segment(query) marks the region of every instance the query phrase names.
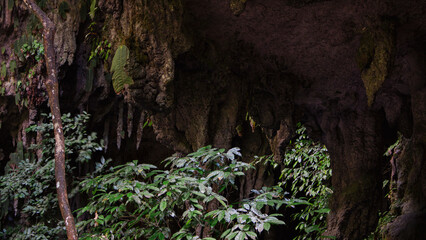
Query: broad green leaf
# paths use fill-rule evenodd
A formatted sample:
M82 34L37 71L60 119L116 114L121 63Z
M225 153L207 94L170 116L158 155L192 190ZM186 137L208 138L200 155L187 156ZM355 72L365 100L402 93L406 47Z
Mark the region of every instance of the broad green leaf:
M239 233L237 232L232 232L226 236L226 239L230 240L235 238L234 237Z
M251 231L246 232L246 234L252 239L256 239L257 238L257 234Z
M269 231L271 225L269 224L271 223L266 222L266 224L265 222L263 226L266 231Z
M160 210L163 211L165 210L167 206L167 202L166 199L163 199L160 204Z
M221 238L223 238L228 235L231 231L231 229L228 229L222 233L220 237Z
M267 219L265 224L268 223L280 225L284 225L286 223L282 221L277 219Z
M240 231L235 238L237 240L244 240L246 236L246 233L242 231Z

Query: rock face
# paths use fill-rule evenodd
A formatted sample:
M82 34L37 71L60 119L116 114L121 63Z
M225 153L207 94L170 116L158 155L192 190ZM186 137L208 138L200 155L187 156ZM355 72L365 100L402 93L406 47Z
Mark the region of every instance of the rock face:
M141 154L137 149L142 135L141 124L148 118L153 124L153 132L148 133L157 149L164 151L188 152L208 144L224 148L239 145L247 157L273 152L278 159L298 121L302 121L310 130L311 135L325 143L331 154L333 175L332 183L334 191L326 234L341 239L362 239L375 229L382 204L382 172L387 163L382 155L388 146L396 140L397 132L402 133L407 143L397 162L398 199L401 204L400 216L388 226L386 239L422 239L426 205L426 2L419 0L399 1L383 0L350 1L280 0L171 0L147 1L125 0L98 0L95 20L81 18L86 14L76 1L70 1L71 8L66 19L55 18L54 7L47 9L58 24L57 51L61 73L63 111L88 111L94 115L94 129L102 133L107 142L109 154L117 156L126 152ZM112 54L119 45L125 45L131 50L127 70L135 82L120 95L113 94L107 71L111 58L96 64L92 88L86 88L91 78L87 72L92 40L87 33L95 34L97 39L111 43ZM19 5L12 10L3 10L0 15L0 45L7 48L0 58L9 64L12 53L11 44L25 31L23 27L13 25L12 13L22 22L29 22L29 17L24 7ZM0 99L0 117L3 122L11 120L11 114L19 115L18 109L9 102L14 93ZM3 124L2 132L9 132L17 139L20 127L15 124ZM250 189L262 180L262 174L252 173L256 180L246 179L244 189ZM92 22L96 23L96 30L89 30ZM248 116L252 121L251 127L247 120ZM12 144L7 139L4 146Z

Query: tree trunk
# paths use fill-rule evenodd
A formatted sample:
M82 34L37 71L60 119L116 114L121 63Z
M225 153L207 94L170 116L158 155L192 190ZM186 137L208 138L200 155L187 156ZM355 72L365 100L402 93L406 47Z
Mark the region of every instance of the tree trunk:
M55 171L56 185L58 201L62 216L65 222L68 239L74 240L78 239L74 218L68 202L67 189L65 174L65 147L59 101L59 94L57 76L57 71L55 58L54 41L55 27L52 21L48 17L46 13L38 7L36 3L32 0L24 0L24 2L40 20L43 26L43 34L47 75L46 85L54 129L55 145Z

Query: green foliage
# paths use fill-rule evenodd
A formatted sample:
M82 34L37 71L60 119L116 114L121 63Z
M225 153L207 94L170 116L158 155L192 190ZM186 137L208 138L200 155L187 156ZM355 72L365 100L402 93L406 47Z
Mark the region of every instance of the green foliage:
M7 239L60 239L61 231L64 235L64 229L57 229L57 225L61 220L58 210L57 200L54 194L55 190L54 185L54 161L36 161L28 159L21 159L18 164L14 165L6 175L0 177L0 202L4 207L13 206L13 213L8 214L15 216L20 216L31 224L26 225L6 228L0 233L0 238ZM2 218L6 217L7 211L2 211ZM34 236L34 232L37 232L37 237Z
M0 239L65 239L65 231L59 209L56 196L54 165L54 146L53 127L52 123L43 123L38 126L34 125L30 126L27 130L29 134L38 132L42 133L43 139L41 145L32 145L27 151L23 149L22 143L18 143L17 152L12 154L6 168L6 174L0 177L0 205L4 207L0 212L0 225L3 229L0 233ZM96 134L87 134L85 130L85 126L89 118L89 114L85 113L73 118L68 114L63 115L62 120L64 124L64 129L67 161L66 170L69 174L73 170L69 164L71 159L77 163L85 163L90 159L93 152L101 149L101 145L96 142ZM3 226L8 215L21 220L14 220L23 224L15 226ZM41 159L36 159L35 154L36 151L41 151L42 155Z
M395 220L396 216L397 218L401 211L401 199L398 199L397 194L397 184L391 176L391 179L385 179L382 185L383 189L389 188L386 192L385 197L387 200L389 205L388 210L383 212L379 212L379 220L376 229L364 240L370 240L383 239L386 230L386 226L390 223ZM388 148L384 154L384 156L391 158L395 158L394 154L398 154L402 151L404 147L403 140L403 135L400 133L398 133L398 138L395 143L388 147Z
M392 214L391 212L382 212L380 213L379 214L379 219L378 224L374 232L370 233L370 235L364 240L374 240L383 239L383 231L385 226L393 221L397 216L396 214Z
M85 88L87 92L90 92L92 88L95 74L95 69L101 59L104 63L108 60L111 50L111 43L108 42L108 40L101 41L96 37L97 38L93 39L92 48L91 54L88 61L89 61L88 72L88 78L86 84L86 88Z
M213 236L205 239L256 239L258 234L268 229L275 224L284 224L277 218L278 214L269 215L261 211L266 207L277 208L284 204L288 204L288 201L279 199L276 189L263 189L255 193L259 194L255 198L238 203L230 204L229 193L236 188L236 179L253 166L237 160L241 155L238 148L233 148L226 152L222 149L217 149L207 146L184 157L173 156L165 160L165 164L171 170L158 170L156 166L145 164L137 164L137 161L111 168L110 172L81 182L82 190L92 195L90 203L85 207L79 210L79 215L89 214L92 218L78 223L79 232L85 232L83 239L137 239L142 237L150 240L159 239L200 239L196 232L197 228L208 228ZM215 210L209 212L207 207L213 205Z
M326 147L311 140L306 134L306 128L299 123L296 131L296 135L287 147L284 157L283 162L284 167L281 172L279 186L289 192L294 205L300 205L296 212L291 216L297 224L296 229L299 233L294 239L296 240L303 239L319 239L321 238L334 239L334 236L324 236L322 235L326 229L326 218L329 211L327 207L329 198L333 191L328 187L332 172L330 168L330 160ZM282 165L274 161L272 155L259 157L253 164L255 165L261 163L272 166L274 169Z
M124 45L120 45L122 46L119 46L115 53L113 60L112 59L111 71L113 75L112 78L113 86L114 90L117 94L122 92L126 84L129 85L133 84L133 80L127 73L125 69L126 64L129 57L129 49Z
M107 61L111 52L111 43L108 42L108 40L100 41L97 38L93 46L95 46L94 50L91 51L91 54L89 58L89 63L92 59L97 58L98 58L104 61Z
M0 231L0 239L26 240L30 239L33 240L54 240L65 239L64 232L64 226L63 222L56 223L55 221L55 226L48 226L39 223L22 229L15 227L16 228L8 227Z
M388 147L388 148L384 154L384 156L388 157L392 156L393 153L397 150L401 150L402 146L402 137L403 137L401 133L398 133L398 138L395 143Z
M333 191L328 187L328 183L331 177L330 159L326 147L320 144L313 142L306 134L306 128L299 124L296 133L296 139L291 142L285 154L284 161L284 166L280 178L282 182L279 184L285 189L290 189L292 197L307 201L309 203L303 209L292 216L298 223L296 229L302 233L294 239L318 239L326 229L326 217L329 211L327 207L329 197Z
M94 20L96 11L97 10L96 3L98 1L94 0L91 0L90 8L89 11L89 15L92 20Z
M32 57L38 62L43 58L44 54L44 48L43 43L40 42L36 39L34 39L30 44L28 43L24 43L22 46L21 51L24 55L25 59Z
M15 104L19 107L25 106L28 107L29 105L36 106L44 101L44 96L39 88L37 83L40 79L39 72L41 69L40 65L42 62L44 55L44 48L43 43L39 41L32 35L22 35L14 44L15 60L10 60L9 65L9 71L10 75L14 74L17 67L16 59L20 65L20 70L17 77L18 80L13 82L15 86Z
M44 47L42 43L37 40L34 36L30 35L22 35L20 38L15 41L14 46L15 55L16 55L19 61L24 62L29 61L27 60L33 59L37 62L38 62L43 58L44 52Z
M93 152L102 150L102 145L97 142L97 135L93 131L90 135L86 132L85 127L90 117L88 113L84 112L72 118L70 113L62 115L63 129L65 139L66 157L69 160L72 154L76 162L81 163L87 163L91 158ZM50 121L49 123L43 123L39 125L32 125L26 130L29 132L43 132L43 139L40 145L32 145L31 149L43 149L43 158L49 160L54 158L55 140L53 130L53 125ZM51 114L45 116L46 118L51 119Z

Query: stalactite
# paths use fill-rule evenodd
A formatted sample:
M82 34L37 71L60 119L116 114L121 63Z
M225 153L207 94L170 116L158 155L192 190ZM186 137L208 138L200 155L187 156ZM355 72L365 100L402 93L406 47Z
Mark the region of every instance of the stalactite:
M13 203L14 215L15 217L18 216L18 212L19 214L18 210L19 198L15 197Z
M12 18L13 4L14 4L13 1L5 1L5 6L4 10L5 14L4 21L4 26L7 28L12 25L13 21ZM11 3L12 5L10 5Z
M117 125L117 147L119 151L121 146L121 141L123 137L124 133L123 135L123 103L122 100L119 104L119 109Z
M23 124L20 124L18 131L17 137L16 141L18 142L16 143L22 142L22 132Z
M12 134L12 146L15 147L16 147L16 144L17 142L15 134Z
M110 122L109 118L107 118L104 123L103 139L104 143L104 152L106 152L108 148L109 138L109 130Z
M22 125L22 131L21 135L24 148L28 148L31 144L33 142L34 142L31 136L28 135L26 129L31 125L35 123L34 120L36 118L37 114L37 110L35 109L29 109L29 112L28 119L23 122Z
M27 134L26 129L29 127L30 123L29 125L29 120L27 119L26 121L25 119L21 126L21 140L23 143L24 148L28 148L30 141L29 142L27 138Z
M37 131L36 139L36 143L37 145L41 144L43 139L42 134L42 132L41 131ZM38 160L41 160L43 156L43 152L41 148L38 148L36 151L36 155ZM37 125L40 126L43 122L43 118L41 118L38 123Z
M142 139L142 137L143 131L145 119L145 113L143 112L141 112L140 118L138 123L137 136L137 143L136 147L138 150Z
M133 124L133 108L131 104L129 102L128 106L127 123L127 129L128 137L130 138L132 134Z

